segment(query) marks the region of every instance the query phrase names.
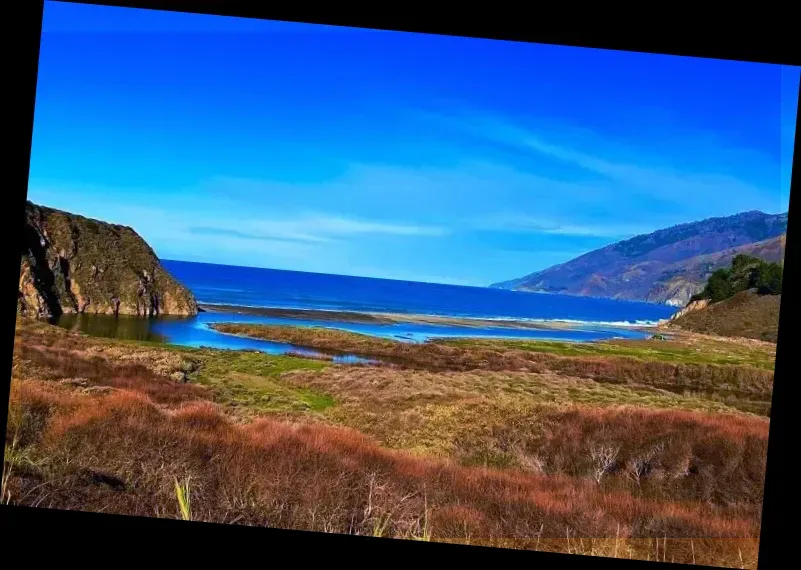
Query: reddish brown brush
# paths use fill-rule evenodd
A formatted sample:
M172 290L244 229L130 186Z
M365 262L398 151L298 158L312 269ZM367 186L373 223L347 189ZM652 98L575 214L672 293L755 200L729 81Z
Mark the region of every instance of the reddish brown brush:
M207 391L201 386L172 381L169 377L155 373L149 368L141 364L118 364L99 356L89 357L67 350L51 348L42 349L21 344L16 347L15 355L24 362L23 368L30 368L36 371L40 377L64 380L73 380L79 383L83 380L87 384L130 390L143 393L159 403L172 404L204 397Z
M668 498L731 506L748 507L754 516L759 516L764 484L769 423L761 418L730 414L702 414L679 410L652 410L632 407L596 408L575 406L564 410L546 412L539 418L540 430L526 430L516 418L494 432L496 446L517 452L522 457L537 457L541 472L577 476L589 476L607 484L607 488L628 488L637 495L658 498Z
M280 376L274 381L317 388L344 401L341 418L350 413L378 438L420 399L421 424L434 421L437 441L454 436L450 459L420 456L384 448L362 432L318 423L294 423L264 418L245 424L226 415L226 409L209 402L213 390L180 381L189 353L97 343L70 334L38 335L34 329L17 343L8 432L2 498L26 505L407 538L740 567L755 567L769 420L753 416L592 404L592 390L582 396L586 405L508 403L538 392L535 388L579 391L597 383L568 377L583 375L613 382L727 383L757 390L770 386L768 376L747 376L722 366L708 368L622 359L592 359L489 349L477 352L446 345L401 345L397 353L420 369L429 366L491 368L501 361L508 367L559 370L545 381L524 372L424 372L393 367L363 368L353 375L343 367ZM425 410L426 394L436 404L430 417ZM191 509L181 510L178 497L191 503ZM625 389L605 385L598 394ZM490 461L465 461L478 453ZM442 433L452 421L453 434ZM501 455L514 461L494 462Z
M614 537L619 525L625 537L720 538L754 537L758 529L753 513L686 502L637 498L624 490L603 489L589 479L564 476L537 476L521 472L462 467L446 462L386 450L356 431L320 425L291 424L263 419L244 426L231 423L209 402L191 403L173 412L158 409L146 396L125 391L99 396L69 396L46 391L26 382L14 392L14 405L25 410L24 419L38 414L47 417L36 443L59 476L43 481L43 474L16 479L14 496L54 507L145 515L161 514L175 516L174 479L192 475L192 507L199 519L356 533L372 533L376 521L384 520L385 535L411 536L424 516L437 523L432 536L448 539L466 532L475 539L548 537L561 538L565 532L580 538ZM23 418L10 428L36 432Z

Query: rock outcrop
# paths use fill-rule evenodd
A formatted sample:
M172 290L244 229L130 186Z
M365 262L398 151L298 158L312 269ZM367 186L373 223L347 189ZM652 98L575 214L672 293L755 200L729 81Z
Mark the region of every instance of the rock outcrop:
M63 313L78 313L139 316L144 317L163 315L196 315L198 306L191 292L164 269L150 246L130 227L112 224L41 206L27 202L19 287L18 312L27 316L42 318L56 317Z
M733 216L709 219L668 228L622 241L588 253L567 262L513 280L492 285L492 287L519 291L546 292L656 302L682 307L701 290L712 272L719 268L728 266L736 255L743 253L769 261L781 261L784 256L787 214L773 215L760 212L746 212Z
M669 321L674 321L683 317L689 313L696 311L701 310L707 307L710 303L710 299L702 299L693 301L688 304L682 309L670 317Z

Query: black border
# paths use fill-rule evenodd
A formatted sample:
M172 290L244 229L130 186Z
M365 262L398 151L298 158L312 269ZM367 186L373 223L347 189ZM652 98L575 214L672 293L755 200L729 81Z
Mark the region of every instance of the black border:
M655 5L646 12L596 15L574 7L569 19L559 19L550 6L546 12L530 5L516 10L499 6L493 15L477 8L474 13L462 2L457 13L443 7L435 16L431 7L382 4L375 6L362 5L350 12L344 6L306 7L295 4L190 0L84 0L84 4L101 4L389 29L613 49L799 65L801 60L791 49L797 35L789 17L751 12L737 16L716 11L705 16L696 5L688 12L670 16ZM126 559L140 553L153 560L147 546L167 546L177 561L223 552L229 564L239 554L255 554L269 564L288 554L289 561L306 563L317 554L330 563L343 555L355 561L371 564L408 559L423 562L442 554L451 564L463 561L494 564L534 562L596 568L641 565L646 568L676 568L684 565L473 547L293 531L10 506L0 506L0 524L5 527L35 529L43 554L53 534L44 531L92 530L96 539L110 530L125 541L125 529L150 531L151 542L138 547L124 547ZM10 371L14 333L11 298L16 313L22 219L27 192L43 0L20 0L6 19L14 24L16 47L11 82L16 105L6 107L9 115L23 119L11 125L12 146L7 164L11 165L10 195L6 194L7 206L1 209L2 226L12 229L12 238L3 249L3 280L8 298L3 308L4 362ZM776 567L796 553L790 531L794 524L782 522L782 501L794 495L790 479L790 437L793 369L790 353L792 314L798 314L797 297L785 295L781 307L759 560L759 570ZM795 190L801 183L801 157L794 153L784 281L785 291L798 291L798 226L801 215ZM0 378L0 401L8 402L10 374ZM5 432L8 405L0 405L0 424ZM83 558L94 545L84 543L76 554ZM179 535L191 530L191 542L177 541ZM796 128L795 149L801 148L801 136ZM209 542L197 542L208 535ZM759 35L763 28L768 39Z

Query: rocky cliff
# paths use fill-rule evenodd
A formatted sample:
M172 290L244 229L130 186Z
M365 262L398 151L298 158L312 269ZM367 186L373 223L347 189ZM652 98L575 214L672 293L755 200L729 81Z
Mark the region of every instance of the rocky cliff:
M590 252L565 263L509 281L492 285L492 287L524 291L537 291L649 301L683 307L693 295L701 290L714 269L727 266L738 253L745 253L770 261L783 260L787 214L773 215L756 212L746 212L734 216L715 218L680 225L639 236Z
M690 313L704 309L709 306L711 300L707 299L701 299L690 302L688 305L671 316L668 322L676 321L676 320L680 319Z
M195 315L198 310L193 294L163 268L151 247L132 229L41 206L27 202L19 288L18 313L41 318L56 317L63 313L80 313L141 316L176 315Z

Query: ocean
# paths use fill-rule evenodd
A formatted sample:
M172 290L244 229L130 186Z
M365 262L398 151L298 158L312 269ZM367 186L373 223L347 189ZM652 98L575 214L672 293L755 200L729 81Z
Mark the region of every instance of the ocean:
M421 322L366 323L332 319L316 319L313 313L297 318L208 310L194 317L182 318L131 319L84 315L63 315L57 323L64 327L102 336L168 342L184 346L258 350L275 354L287 352L315 353L292 345L238 337L213 331L208 325L217 322L229 322L328 327L408 342L419 342L444 337L514 338L577 341L589 341L616 338L640 338L648 335L640 328L669 317L677 309L665 305L553 294L516 292L496 289L369 278L163 260L164 267L193 292L199 304L245 307L410 315L479 319L486 321L468 326L459 323ZM565 322L570 324L552 328L511 328L503 322L510 321ZM359 360L355 357L338 356L340 360Z
M432 315L498 319L559 320L627 325L654 323L673 314L677 309L665 305L553 294L528 293L496 289L289 271L164 260L163 266L189 288L201 303L255 307L266 307Z

